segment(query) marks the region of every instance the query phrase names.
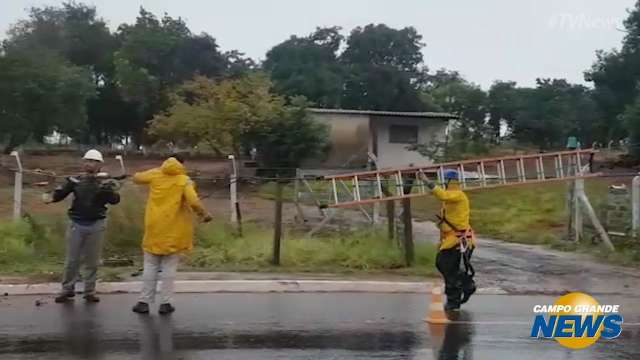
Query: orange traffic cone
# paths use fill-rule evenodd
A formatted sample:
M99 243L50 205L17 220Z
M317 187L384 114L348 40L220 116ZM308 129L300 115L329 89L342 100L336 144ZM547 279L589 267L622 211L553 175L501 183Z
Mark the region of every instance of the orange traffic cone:
M447 317L444 310L443 295L443 291L441 285L433 286L432 292L432 296L431 301L429 305L427 316L425 321L431 324L446 324L451 322Z

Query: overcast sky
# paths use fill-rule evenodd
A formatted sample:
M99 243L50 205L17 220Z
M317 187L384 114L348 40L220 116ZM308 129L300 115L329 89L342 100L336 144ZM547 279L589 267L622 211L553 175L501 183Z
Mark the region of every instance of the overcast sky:
M443 67L460 71L465 77L487 89L494 80L515 80L522 86L534 85L536 77L565 78L573 82L584 83L583 71L589 68L595 58L595 50L618 47L623 36L622 25L627 10L633 7L636 0L364 0L107 0L84 0L88 4L94 4L113 30L122 22L133 22L140 6L160 16L165 12L174 17L183 17L193 32L206 32L215 37L223 50L237 49L256 59L263 60L267 50L293 34L305 35L313 31L316 26L341 26L346 33L356 26L372 23L384 23L393 27L413 26L422 34L427 45L424 50L425 62L431 69ZM24 9L36 5L59 5L61 0L0 0L0 33L4 35L9 26L27 15Z

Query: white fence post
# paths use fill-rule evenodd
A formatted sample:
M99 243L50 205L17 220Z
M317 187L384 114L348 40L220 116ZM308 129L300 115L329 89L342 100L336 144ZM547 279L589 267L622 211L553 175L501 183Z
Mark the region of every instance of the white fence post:
M10 155L16 158L18 169L15 174L14 189L14 204L13 219L18 222L22 216L22 174L23 169L18 151L12 151Z
M637 237L640 224L640 176L635 176L632 182L632 235L634 238Z

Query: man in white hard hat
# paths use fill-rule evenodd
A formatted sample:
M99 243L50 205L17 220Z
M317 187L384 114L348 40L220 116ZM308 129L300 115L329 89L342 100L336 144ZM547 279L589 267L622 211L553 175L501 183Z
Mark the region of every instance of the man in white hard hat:
M100 300L95 294L97 272L106 225L107 205L114 205L120 203L120 197L110 182L103 182L98 175L104 162L102 154L93 149L86 152L83 158L83 175L68 178L63 186L58 187L53 193L52 202L60 202L73 192L74 198L68 213L70 221L66 236L66 256L61 293L55 299L56 303L70 302L75 295L75 284L78 277L81 259L83 259L86 271L84 278L84 299L90 303L96 303Z

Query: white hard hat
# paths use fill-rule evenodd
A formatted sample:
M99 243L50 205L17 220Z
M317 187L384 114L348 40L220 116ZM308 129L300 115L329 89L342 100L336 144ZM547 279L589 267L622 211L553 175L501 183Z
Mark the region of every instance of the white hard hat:
M102 154L98 151L94 149L90 149L92 150L87 151L83 157L83 159L88 160L92 160L102 162L104 162Z

